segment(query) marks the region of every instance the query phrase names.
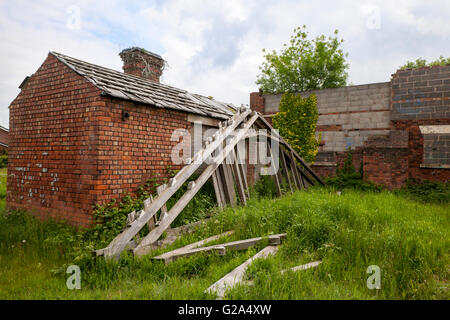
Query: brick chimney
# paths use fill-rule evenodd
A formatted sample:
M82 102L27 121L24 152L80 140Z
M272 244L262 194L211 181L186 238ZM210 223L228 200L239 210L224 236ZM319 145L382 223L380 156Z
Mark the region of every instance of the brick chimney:
M162 57L154 53L148 51L144 49L136 47L132 47L124 50L119 54L123 62L123 70L125 73L135 75L160 84L160 77L164 69L165 63Z

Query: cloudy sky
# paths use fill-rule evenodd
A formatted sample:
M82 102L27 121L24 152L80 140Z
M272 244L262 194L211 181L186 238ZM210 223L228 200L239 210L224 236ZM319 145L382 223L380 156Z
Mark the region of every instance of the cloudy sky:
M238 105L249 103L249 93L257 90L255 82L262 59L262 48L279 50L289 39L294 27L306 25L311 37L322 34L329 35L338 28L348 54L350 83L355 84L388 81L399 65L419 57L431 60L441 55L450 56L450 1L391 0L387 1L342 1L326 0L304 1L284 0L214 1L181 0L127 1L104 0L90 1L12 1L0 0L0 125L8 127L8 106L19 92L18 86L26 76L35 72L51 50L121 71L122 62L117 54L123 49L132 46L139 46L163 56L169 65L161 82Z

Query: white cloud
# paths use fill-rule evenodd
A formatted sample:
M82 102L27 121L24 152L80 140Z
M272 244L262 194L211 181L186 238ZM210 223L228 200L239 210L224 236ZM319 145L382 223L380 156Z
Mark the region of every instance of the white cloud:
M348 0L338 2L329 0L301 2L292 0L270 1L209 1L191 0L187 6L186 1L178 0L145 2L139 1L53 1L13 1L0 3L0 67L2 71L0 79L0 125L8 126L8 105L19 92L18 86L24 77L35 72L49 51L53 50L121 71L121 62L118 54L123 48L136 45L161 54L168 62L170 66L163 75L163 82L197 93L213 96L217 99L239 104L248 102L250 92L257 90L255 82L262 59L262 48L279 50L288 39L295 27L305 24L313 37L322 34L331 35L334 29L339 29L341 37L345 38L344 47L349 52L350 80L353 84L387 81L398 66L418 57L429 59L437 58L440 54L448 56L450 51L450 3L443 1L376 1L356 2ZM70 6L80 7L80 28L68 28L67 23L74 11L67 11ZM373 12L380 12L379 28L370 28L374 25Z

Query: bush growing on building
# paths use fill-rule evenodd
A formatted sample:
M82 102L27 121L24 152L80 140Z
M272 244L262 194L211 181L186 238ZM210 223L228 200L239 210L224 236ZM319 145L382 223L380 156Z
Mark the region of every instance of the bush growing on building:
M450 63L450 57L446 58L445 58L441 55L439 58L433 61L429 62L426 61L426 59L419 58L414 61L409 61L404 65L400 67L400 70L411 69L415 69L423 67L432 66L442 66L449 65Z
M299 94L289 93L285 93L282 97L280 104L279 111L272 119L272 123L274 128L278 129L281 135L291 146L296 152L308 162L313 162L317 154L320 138L318 140L315 135L318 118L317 101L316 96L313 94L303 99Z
M265 62L260 66L261 73L258 77L256 82L263 93L271 93L299 92L317 89L342 87L346 85L348 75L346 71L349 66L346 62L346 58L348 54L343 52L342 47L343 39L338 39L338 30L335 30L334 36L326 37L322 35L312 40L308 40L308 33L305 26L295 28L294 33L291 37L289 44L284 44L284 48L279 54L275 51L266 53L263 49Z

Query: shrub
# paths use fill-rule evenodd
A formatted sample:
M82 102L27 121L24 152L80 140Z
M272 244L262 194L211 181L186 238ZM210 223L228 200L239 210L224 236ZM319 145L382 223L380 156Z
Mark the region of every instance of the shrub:
M6 168L8 165L8 156L7 154L5 155L0 155L0 168Z
M424 181L422 182L414 180L408 180L406 186L400 189L395 191L395 193L405 196L414 200L418 200L424 202L430 202L447 204L450 203L450 182L444 183L428 181Z
M318 119L317 100L315 95L313 94L306 98L302 98L299 94L285 93L282 98L280 103L279 112L274 116L272 120L274 128L278 129L281 136L291 145L294 150L308 162L314 161L318 151L318 147L320 139L316 139L315 132Z
M367 191L373 191L378 192L382 190L382 187L375 184L369 181L363 181L363 168L362 164L358 172L353 165L352 157L353 158L350 148L346 151L346 158L342 168L337 168L336 172L336 176L326 179L326 184L337 189L350 188L358 190Z

